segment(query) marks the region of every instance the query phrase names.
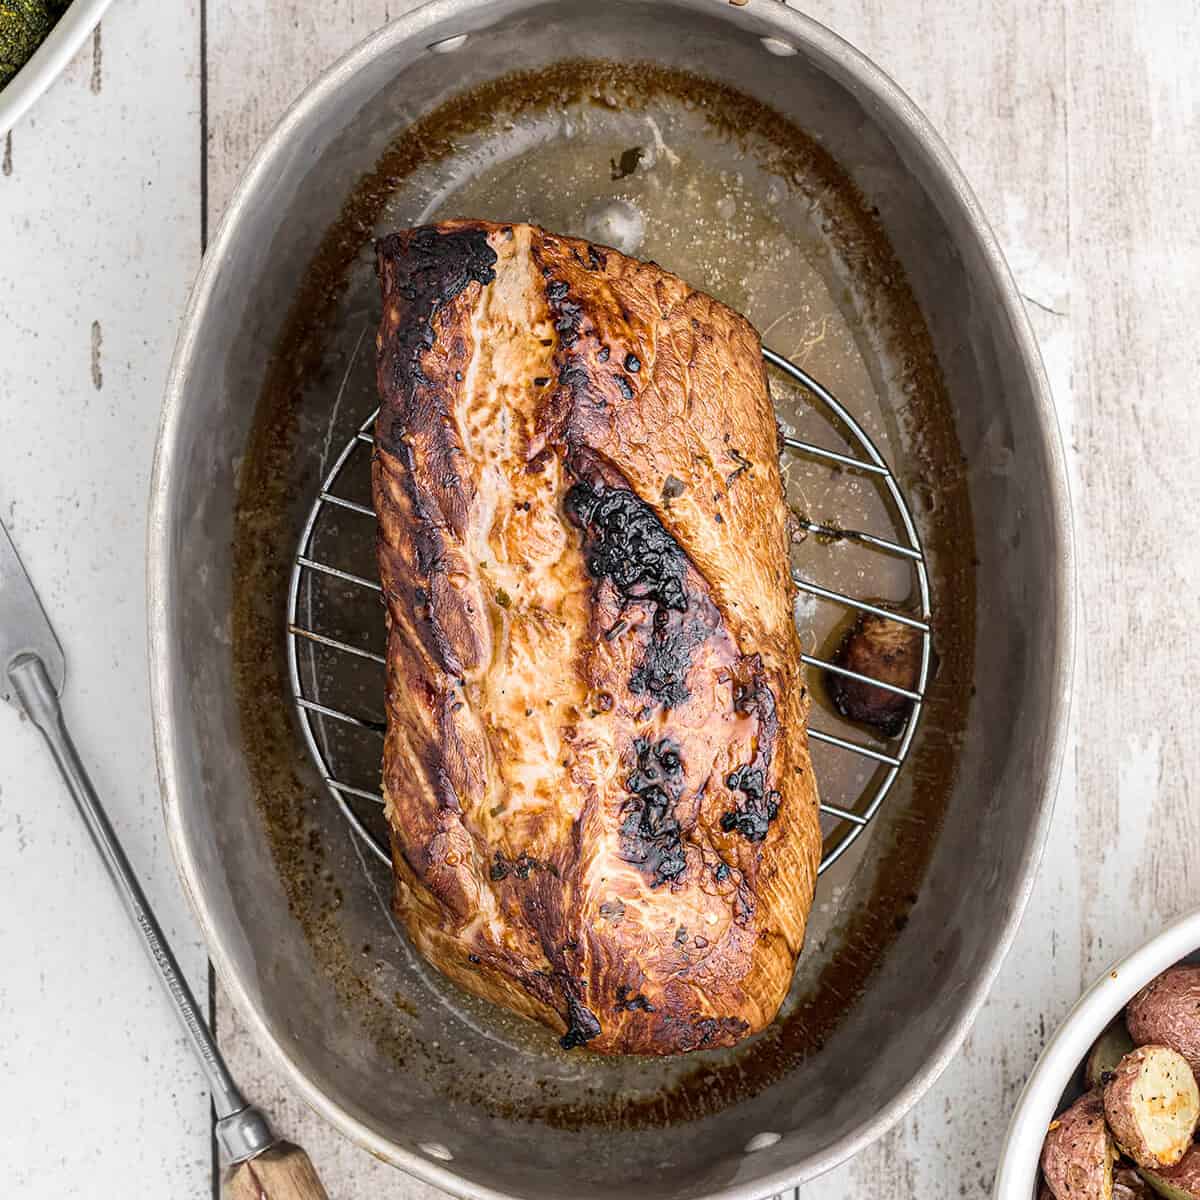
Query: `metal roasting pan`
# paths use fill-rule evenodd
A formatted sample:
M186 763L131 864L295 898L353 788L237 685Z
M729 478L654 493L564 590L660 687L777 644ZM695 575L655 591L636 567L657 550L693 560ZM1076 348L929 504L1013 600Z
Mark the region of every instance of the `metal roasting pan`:
M219 974L241 1014L313 1108L372 1153L442 1188L470 1197L758 1197L818 1175L882 1135L946 1067L995 977L1030 892L1059 771L1072 662L1074 565L1062 451L1043 369L1018 295L985 218L939 138L898 88L844 41L775 0L605 0L436 0L385 27L340 61L298 100L256 155L208 251L185 316L167 390L151 500L149 588L152 700L169 839ZM371 333L378 309L369 242L379 230L451 214L522 220L598 237L613 203L642 216L638 250L748 314L768 343L834 392L888 460L914 514L929 570L935 667L903 770L870 825L821 877L807 945L780 1020L741 1047L658 1061L561 1052L551 1034L454 990L415 955L388 915L388 874L349 825L317 771L293 706L286 648L289 578L305 520L330 465L374 407ZM814 523L894 537L871 477L829 462L788 467L788 499ZM795 546L794 569L838 592L906 605L905 578L853 540L814 536ZM311 570L291 601L336 639L377 651L383 623L375 592ZM372 571L367 481L346 473L345 499L308 552L362 578ZM310 645L296 667L307 693L364 716L381 711L378 688ZM315 735L343 780L367 796L378 790L377 749L356 744L357 726L317 722ZM845 428L776 379L780 423L796 436L850 453ZM814 749L824 799L871 793L874 760L847 760L829 743ZM806 649L826 656L846 616L811 597L796 608ZM839 724L814 676L815 719L838 736L871 742L869 733Z

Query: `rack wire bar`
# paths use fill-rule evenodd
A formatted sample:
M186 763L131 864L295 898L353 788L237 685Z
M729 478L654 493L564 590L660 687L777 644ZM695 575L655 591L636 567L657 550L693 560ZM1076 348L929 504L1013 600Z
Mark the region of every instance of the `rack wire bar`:
M332 566L301 555L295 559L301 566L333 576L350 583L382 593L382 587L380 583L355 574L344 571Z
M798 523L807 531L827 538L833 541L842 540L852 541L872 546L874 548L888 551L913 560L918 560L922 557L920 551L865 532L845 530L815 522L801 516Z
M846 530L802 519L801 526L818 535L849 540L882 554L897 556L911 563L917 586L919 615L902 613L826 587L792 572L796 587L820 599L906 625L922 633L922 648L916 688L907 689L804 653L805 665L852 679L907 698L913 706L896 743L888 742L885 749L863 744L810 726L810 739L878 765L860 795L843 804L822 800L819 811L837 824L826 834L820 870L825 871L844 854L876 815L890 791L907 757L922 712L931 663L930 596L927 566L916 526L895 476L862 427L828 390L801 368L765 347L765 361L817 399L841 424L861 452L862 458L790 437L780 438L784 450L866 473L881 485L899 538L895 541L857 530ZM389 847L369 830L351 804L350 798L381 807L385 800L379 792L342 781L330 761L329 741L321 720L327 718L382 736L385 724L321 702L314 685L304 686L299 664L299 648L305 642L385 666L385 657L308 627L300 620L301 583L307 573L320 574L377 594L382 591L379 581L347 571L314 555L312 542L321 516L332 508L374 519L373 509L339 495L335 488L353 454L370 452L374 411L341 450L321 486L303 527L293 564L288 593L287 648L290 683L303 736L328 791L367 848L382 862L390 863ZM385 684L381 670L377 695L383 697Z

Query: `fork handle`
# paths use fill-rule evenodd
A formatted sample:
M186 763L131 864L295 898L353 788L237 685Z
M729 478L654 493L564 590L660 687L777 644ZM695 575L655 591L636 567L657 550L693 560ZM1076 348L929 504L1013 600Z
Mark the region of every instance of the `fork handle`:
M199 1012L198 1006L98 797L66 727L60 703L43 663L35 654L19 656L9 668L9 676L28 716L43 734L55 762L118 891L169 994L211 1086L219 1119L247 1107Z
M224 1184L225 1200L328 1200L328 1196L309 1158L303 1150L287 1142L281 1142L249 1161L235 1165Z
M66 727L59 699L40 657L26 653L13 660L8 675L27 715L42 733L62 777L159 974L207 1078L217 1119L216 1134L228 1158L238 1163L264 1152L276 1142L264 1117L245 1100L232 1077L200 1013L198 1005L103 808Z

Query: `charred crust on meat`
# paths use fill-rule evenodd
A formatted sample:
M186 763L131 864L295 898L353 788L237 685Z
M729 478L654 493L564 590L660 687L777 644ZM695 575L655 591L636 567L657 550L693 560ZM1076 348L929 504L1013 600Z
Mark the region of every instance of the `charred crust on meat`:
M544 871L557 879L560 870L552 863L540 860L523 851L514 859L509 859L501 850L496 850L489 872L490 879L495 882L499 882L511 876L523 881L536 871Z
M919 679L923 633L916 628L865 612L849 631L832 660L836 666L909 690L915 690ZM824 679L831 699L838 711L847 719L868 725L887 737L898 736L912 712L913 702L905 696L827 670Z
M695 597L695 606L686 615L661 608L656 610L652 625L652 633L642 660L631 675L630 686L633 693L648 694L667 708L678 707L688 699L690 694L686 682L694 651L711 635L719 620L715 608L706 597Z
M608 580L626 603L647 603L654 607L650 636L642 659L631 675L630 686L635 693L648 694L668 708L680 706L689 696L686 680L695 649L710 636L720 619L711 601L701 595L689 595L686 589L687 558L650 507L632 491L580 480L569 489L564 502L567 515L584 532L584 557L589 574L598 581Z
M736 1017L708 1017L695 1013L682 1017L664 1013L661 1017L662 1022L673 1027L673 1033L684 1052L731 1044L742 1038L750 1027L747 1021Z
M780 792L766 787L778 726L775 697L766 681L761 656L744 656L734 672L733 707L740 715L754 715L758 718L759 734L753 760L729 773L724 784L738 798L734 808L722 814L720 825L725 832L736 832L751 842L762 841L766 837L770 822L776 817L781 797Z
M627 401L632 401L634 397L634 391L627 377L621 374L616 374L614 377L617 387L623 399Z
M723 814L721 818L721 828L727 832L737 832L751 842L762 841L767 835L769 824L777 816L780 796L778 791L765 789L763 770L748 766L737 768L727 776L725 782L730 791L740 795L742 799L734 809Z
M630 351L626 356L624 363L625 370L631 374L636 374L640 372L641 368L641 362L637 355Z
M626 787L632 796L624 804L624 817L620 829L620 853L624 860L638 865L649 878L652 888L674 879L683 873L687 864L682 842L682 829L674 811L684 788L684 775L678 747L665 737L656 743L640 738L635 741L636 767L626 780Z
M642 1011L648 1013L656 1012L655 1006L640 992L634 993L633 988L628 985L620 985L617 990L616 1005L617 1011Z
M438 311L474 282L484 285L494 281L497 258L483 229L464 229L447 232L426 226L387 236L376 243L377 268L385 289L385 306L392 305L398 319L391 323L382 352L388 358L393 403L384 407L375 433L380 444L394 453L413 420L431 415L417 412L421 387L430 383L421 369L420 356L435 345L434 320Z
M560 1044L565 1051L584 1045L601 1033L601 1025L596 1016L574 996L569 996L567 1002L567 1030L560 1040Z
M647 504L630 490L581 481L569 488L565 501L567 514L585 533L585 561L592 578L610 580L625 599L650 602L661 608L684 611L687 607L684 579L687 565L683 552Z
M748 1022L740 1018L732 1017L702 1017L694 1016L690 1023L697 1039L694 1048L699 1049L707 1046L726 1044L740 1039L749 1028Z
M459 673L463 665L432 598L438 594L439 577L445 574L447 524L457 532L465 520L466 501L454 456L459 452L449 419L452 383L442 387L427 376L422 365L423 355L434 346L436 314L472 284L484 285L494 280L496 257L483 230L467 229L448 231L423 227L384 237L376 245L377 270L382 282L384 313L379 339L378 378L382 403L376 425L376 449L390 458L392 474L399 484L395 497L400 522L408 531L407 550L392 544L389 549L412 583L418 621L417 634L435 662L448 672ZM425 477L439 480L443 495L418 484L417 447ZM464 360L469 350L461 338L451 339L450 357ZM393 571L393 594L400 570Z

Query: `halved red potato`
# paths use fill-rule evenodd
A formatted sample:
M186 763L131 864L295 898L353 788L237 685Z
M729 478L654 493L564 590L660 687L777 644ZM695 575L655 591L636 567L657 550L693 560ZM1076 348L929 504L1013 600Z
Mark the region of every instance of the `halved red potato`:
M1181 1054L1164 1045L1145 1045L1127 1054L1107 1078L1103 1090L1103 1109L1112 1135L1120 1149L1141 1167L1156 1169L1177 1164L1190 1146L1200 1117L1200 1090L1190 1067Z
M1115 1144L1106 1124L1102 1097L1100 1091L1092 1091L1082 1097L1052 1122L1043 1145L1041 1164L1045 1182L1055 1200L1113 1200L1113 1166L1118 1156Z
M1126 1023L1136 1045L1153 1044L1169 1046L1187 1059L1194 1073L1200 1076L1200 965L1179 965L1167 970L1139 992L1126 1008Z

